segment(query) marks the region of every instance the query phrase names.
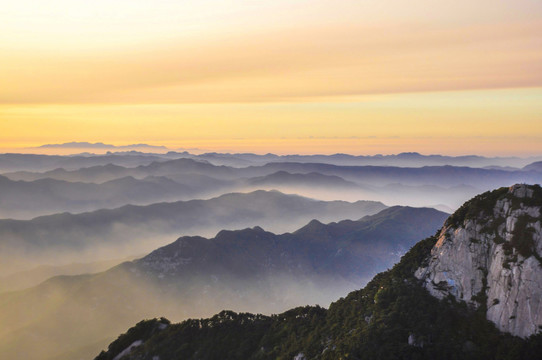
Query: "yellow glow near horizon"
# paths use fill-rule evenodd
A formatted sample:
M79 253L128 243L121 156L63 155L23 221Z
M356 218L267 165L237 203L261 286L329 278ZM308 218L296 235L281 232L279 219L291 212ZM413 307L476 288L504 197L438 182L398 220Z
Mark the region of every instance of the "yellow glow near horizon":
M94 104L46 105L13 105L0 107L2 141L4 149L40 145L54 139L58 142L83 141L111 143L117 145L146 142L171 148L199 148L212 151L272 151L280 153L297 152L347 152L359 154L409 151L434 152L438 150L451 154L464 154L468 153L532 155L542 153L542 88L527 89L489 90L383 95L341 99L333 98L335 102L275 103L193 104L98 105Z
M85 141L121 144L144 142L172 147L194 147L220 151L387 153L405 151L501 154L542 154L542 1L522 0L511 2L471 1L329 0L224 1L220 0L117 0L23 0L2 4L0 20L0 152L45 143Z

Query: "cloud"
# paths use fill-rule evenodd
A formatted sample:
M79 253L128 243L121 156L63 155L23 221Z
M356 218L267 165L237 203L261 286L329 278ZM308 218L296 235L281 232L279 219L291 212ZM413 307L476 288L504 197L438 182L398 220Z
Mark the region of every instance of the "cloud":
M538 51L542 26L540 22L518 23L488 24L448 27L435 24L423 24L372 26L349 24L320 25L307 28L287 28L256 33L225 34L221 37L203 38L198 42L174 41L158 46L145 45L141 48L122 51L93 54L75 54L61 51L57 54L24 53L4 54L0 75L8 85L0 89L0 103L200 103L309 101L316 98L389 93L475 89L531 87L542 85L542 54Z

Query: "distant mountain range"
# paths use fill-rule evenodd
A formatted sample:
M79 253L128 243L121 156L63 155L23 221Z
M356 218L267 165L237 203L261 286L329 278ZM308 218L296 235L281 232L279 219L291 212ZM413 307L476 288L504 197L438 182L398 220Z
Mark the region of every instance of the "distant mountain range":
M268 154L262 155L246 153L242 154L216 153L192 154L187 152L149 153L138 151L117 151L102 155L89 153L67 156L55 156L24 154L0 154L0 172L27 171L46 171L58 168L73 169L98 165L114 164L126 166L135 166L147 164L151 161L161 161L186 158L207 162L218 166L223 165L235 167L260 166L272 162L318 163L345 166L389 166L408 167L441 166L445 165L484 168L482 167L521 168L534 162L542 160L542 156L525 158L511 157L485 157L473 155L465 156L424 155L417 153L402 153L394 155L357 156L345 154L323 155L282 155ZM96 147L101 150L110 145L98 143L72 143L66 146L83 146ZM141 144L135 144L129 146L146 146L152 151L157 150L163 152L164 148ZM64 147L64 144L50 144L46 147ZM110 150L129 150L130 148L117 147Z
M523 168L524 171L533 171L542 172L542 161L538 161L528 165Z
M272 173L278 171L305 173L316 172L321 174L338 176L346 180L369 185L381 185L399 182L406 185L426 185L455 186L464 184L479 187L493 186L496 184L522 182L539 183L542 179L542 173L536 172L514 171L495 170L467 167L445 166L427 166L418 168L402 167L370 166L340 166L328 164L302 163L269 163L260 167L250 167L241 170L247 175L255 176L264 173Z
M185 198L191 198L199 192L186 185L177 183L165 177L149 177L142 179L136 179L129 176L115 179L98 184L92 183L72 182L47 178L39 179L31 182L21 181L12 181L0 174L0 218L29 219L42 215L53 214L63 212L82 212L106 208L116 208L127 204L144 205L158 202L179 200Z
M154 161L163 161L168 159L156 154L133 153L129 154L84 155L65 156L53 155L19 154L0 154L0 172L29 171L47 171L59 168L71 170L100 165L114 164L124 166L136 166L148 164Z
M214 238L182 237L138 260L124 263L105 272L94 275L56 277L30 289L0 295L0 322L6 325L0 341L0 351L8 358L18 356L26 359L63 358L75 359L85 354L91 354L104 345L104 338L110 338L138 319L164 315L179 319L188 317L209 315L223 308L242 309L268 313L309 302L326 304L338 295L360 286L378 271L388 268L419 238L433 234L448 215L433 209L401 207L392 207L357 221L343 221L326 225L314 220L295 232L278 235L265 231L259 227L234 231L221 231Z
M529 312L537 312L542 302L530 303L542 295L516 296L516 303L527 302L517 312L510 298L501 306L497 295L517 288L515 280L498 276L537 274L539 253L532 239L540 234L539 214L524 194L540 194L540 188L522 185L483 195L461 206L464 201L482 191L518 183L542 183L542 158L488 158L477 156L454 157L408 153L387 156L238 154L207 153L198 155L185 152L149 153L162 150L142 143L145 153L118 146L103 156L87 153L71 156L0 154L0 338L0 355L10 358L70 360L94 355L121 331L141 319L162 315L178 321L190 316L208 316L225 308L266 313L282 311L292 306L324 304L362 285L375 273L389 268L415 241L433 234L448 214L433 209L391 205L428 206L450 212L458 209L446 224L448 232L440 232L439 247L451 238L461 242L462 253L449 262L436 249L430 262L425 256L435 237L419 244L396 269L378 276L368 286L329 311L309 306L272 317L224 312L211 319L184 323L171 327L196 338L197 358L212 354L204 344L235 344L236 340L202 336L203 332L227 322L240 331L232 333L251 342L237 348L246 350L259 343L254 359L283 357L303 360L308 353L335 360L333 355L378 358L372 347L350 347L360 331L387 354L398 348L415 357L442 358L441 347L436 354L415 350L433 342L433 338L417 328L406 331L399 326L413 319L398 314L419 313L407 306L412 298L429 308L435 318L435 301L412 286L414 267L425 270L415 276L435 296L460 302L468 298L469 306L484 306L483 284L511 284L508 290L487 290L487 314L497 313L499 329L519 328ZM461 357L492 353L495 344L507 344L507 340L484 322L463 322L459 326L466 331L450 335L463 341L452 346L468 349ZM140 340L122 336L111 348L130 354L128 340L148 343L149 336L171 325L165 320L142 322L134 332L149 331ZM67 148L107 150L110 145L99 143L48 144L45 148ZM446 309L443 323L473 315L440 303ZM484 342L468 334L490 332L494 342ZM463 270L474 264L475 280L465 279ZM143 254L143 258L107 268L120 260ZM49 276L78 274L103 271L94 275L59 276L38 284ZM400 300L389 300L394 297L383 289L397 289ZM391 348L379 340L392 333ZM120 359L120 353L102 353L105 358ZM164 343L164 349L177 346L178 340ZM256 338L266 326L272 326L264 337ZM476 220L461 228L460 219ZM538 331L538 317L528 328ZM186 348L176 348L179 354L189 354ZM493 261L503 267L488 266ZM501 213L498 219L486 218Z
M216 166L209 163L188 159L155 161L149 164L132 167L108 164L73 170L58 169L46 172L14 172L3 174L12 180L33 181L46 178L74 182L93 182L100 183L126 177L142 180L150 177L157 178L165 177L189 188L189 195L178 189L176 199L216 196L222 193L236 191L250 191L261 189L298 193L302 195L326 200L333 199L366 199L383 201L391 205L396 204L418 206L442 206L453 209L457 208L461 203L480 191L516 183L542 183L542 172L533 170L491 169L452 166L412 167L362 166L342 166L318 163L298 163L278 162L257 166L238 168L227 166ZM166 196L173 193L161 188L148 193ZM137 196L134 196L134 203L140 203ZM144 202L152 201L150 197ZM95 205L89 204L89 209Z
M69 143L55 144L47 144L36 147L37 148L64 149L88 149L111 150L117 150L136 149L140 151L166 151L169 149L164 146L159 146L144 144L134 144L118 146L109 144L105 144L101 142L94 143L84 142L67 142Z
M360 185L351 181L347 181L338 176L326 175L314 172L310 173L291 173L284 171L277 171L277 172L267 175L248 179L246 183L250 186L275 186L280 185L289 186L298 186L321 187L328 188L332 187L336 188L355 189L359 189Z
M67 170L60 168L41 173L37 172L17 172L3 174L7 177L13 180L22 180L31 181L46 178L69 181L90 182L101 182L108 181L123 177L131 176L139 179L150 176L164 176L168 175L173 176L181 174L197 174L210 176L218 179L233 179L241 175L238 169L224 166L215 166L208 163L189 159L178 159L174 160L154 161L146 165L140 165L136 167L126 167L110 163L106 165L98 165L85 168L85 167L72 170Z
M197 155L197 158L208 161L214 164L227 165L227 162L234 166L261 165L271 162L291 162L314 163L323 163L347 166L364 166L368 165L379 166L400 166L407 167L440 166L446 165L475 167L496 166L505 166L522 167L541 158L537 157L522 158L516 157L486 157L475 155L458 156L434 155L425 155L415 152L406 152L392 155L376 155L360 156L345 154L321 155L280 155L270 154L260 155L247 153L241 154L208 153Z
M69 171L62 169L41 173L21 172L7 173L3 175L13 180L24 180L29 181L46 178L70 181L99 182L111 180L121 177L130 176L141 178L149 176L166 176L193 173L209 176L222 180L266 176L279 172L295 173L302 174L316 173L324 175L340 177L345 180L365 184L379 185L398 182L408 185L427 185L432 184L444 186L454 186L465 184L476 186L490 185L496 183L520 181L526 182L541 181L542 173L537 171L503 170L450 166L401 167L379 166L342 166L320 163L298 163L284 162L270 163L260 166L251 166L243 168L237 168L225 166L216 166L209 163L188 159L177 159L156 162L131 168L123 167L119 165L96 166Z
M114 209L99 210L87 213L75 214L64 213L39 217L29 220L0 220L0 267L2 271L22 269L21 261L37 264L46 264L53 259L57 263L78 261L81 256L85 255L88 261L111 257L112 252L118 257L139 254L166 243L174 236L181 234L212 236L222 229L235 229L258 225L277 232L292 231L313 218L326 222L344 219L358 219L366 215L373 214L385 208L382 203L369 201L346 202L342 201L318 201L295 195L287 195L274 191L256 191L248 194L238 193L228 194L207 200L194 200L138 206L129 205Z

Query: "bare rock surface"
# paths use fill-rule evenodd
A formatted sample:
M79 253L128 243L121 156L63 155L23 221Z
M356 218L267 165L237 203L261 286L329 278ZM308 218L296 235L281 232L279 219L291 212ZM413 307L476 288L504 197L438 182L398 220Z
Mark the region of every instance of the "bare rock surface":
M437 298L452 296L473 306L485 310L488 320L492 321L500 330L521 337L527 337L542 330L542 189L538 186L520 184L480 195L468 202L447 220L432 251L427 265L418 269L415 275L422 280L427 290Z

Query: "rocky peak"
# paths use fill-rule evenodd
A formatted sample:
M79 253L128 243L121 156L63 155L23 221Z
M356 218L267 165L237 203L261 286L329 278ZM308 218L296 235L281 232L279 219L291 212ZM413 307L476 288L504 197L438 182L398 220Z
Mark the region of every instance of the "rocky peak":
M479 195L466 203L449 218L440 232L438 240L431 252L427 265L418 269L415 274L433 296L440 298L452 296L486 312L487 319L493 322L500 330L518 336L527 337L542 330L542 189L537 185L518 184Z
M534 188L532 188L528 185L524 184L518 184L511 186L508 191L513 196L519 198L529 198L533 197L534 193Z

